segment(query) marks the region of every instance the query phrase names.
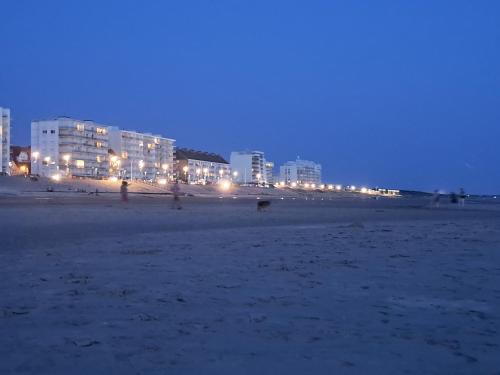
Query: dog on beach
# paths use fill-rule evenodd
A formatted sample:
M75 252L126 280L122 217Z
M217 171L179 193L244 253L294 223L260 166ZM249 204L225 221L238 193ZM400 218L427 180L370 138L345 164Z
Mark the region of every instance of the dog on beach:
M261 211L267 209L271 204L271 202L267 200L263 200L265 201L258 201L257 204L257 211Z

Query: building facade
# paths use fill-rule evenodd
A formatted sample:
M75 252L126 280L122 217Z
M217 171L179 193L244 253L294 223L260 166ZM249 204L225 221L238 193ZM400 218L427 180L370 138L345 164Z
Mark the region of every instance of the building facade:
M51 120L32 121L31 126L31 173L49 177L56 174L98 178L109 176L109 160L108 156L109 142L108 126L96 123L89 120L78 120L66 117L61 117Z
M159 178L170 180L174 172L173 158L174 146L174 140L157 135L146 133L141 133L133 131L121 130L116 127L109 128L110 136L110 147L112 155L110 158L110 175L126 179L138 179L155 180Z
M321 184L321 165L314 162L305 160L298 159L295 161L290 161L286 163L280 167L280 180L288 184L295 183L299 185L308 184L314 184L318 185Z
M245 184L249 183L254 184L267 184L267 176L265 156L263 152L259 151L236 151L231 153L230 162L234 181L241 184Z
M275 164L273 163L275 162L266 161L265 163L265 167L266 183L269 184L274 184L278 181L275 181L273 173Z
M0 107L0 137L1 141L0 154L0 172L5 173L10 173L9 163L10 161L10 127L11 123L10 114L10 109Z
M221 156L217 154L181 148L175 151L175 166L176 174L179 179L187 183L213 184L218 182L223 179L231 179L231 171L230 164Z

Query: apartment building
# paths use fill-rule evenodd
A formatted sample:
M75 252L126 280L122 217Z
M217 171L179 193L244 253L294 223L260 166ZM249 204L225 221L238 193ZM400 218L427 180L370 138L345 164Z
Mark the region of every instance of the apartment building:
M242 184L252 183L253 184L263 184L267 183L267 177L264 152L258 151L236 151L231 153L230 158L230 163L233 173L233 177L236 182Z
M125 130L121 130L116 127L109 128L110 136L110 148L112 153L110 167L110 173L114 176L127 179L138 179L155 180L159 178L170 180L173 176L174 170L173 160L174 144L175 140L156 135Z
M1 141L0 154L0 172L5 173L10 173L9 163L10 159L10 128L11 124L10 113L10 109L0 107L0 137Z
M303 184L314 184L319 185L321 182L321 165L311 161L306 160L302 160L298 158L296 161L289 161L280 167L280 180L288 184L296 183L300 185Z
M273 163L275 162L266 161L265 164L265 168L266 182L269 184L273 184L277 182L278 181L275 181L273 173L275 164Z
M176 173L179 179L187 183L211 184L216 183L222 179L231 179L231 169L229 163L221 156L217 154L189 149L181 148L175 151L175 167Z
M51 120L40 120L31 122L31 173L51 177L55 175L67 175L98 178L109 176L109 161L108 157L109 139L108 126L100 124L90 120L79 120L66 117L61 117Z

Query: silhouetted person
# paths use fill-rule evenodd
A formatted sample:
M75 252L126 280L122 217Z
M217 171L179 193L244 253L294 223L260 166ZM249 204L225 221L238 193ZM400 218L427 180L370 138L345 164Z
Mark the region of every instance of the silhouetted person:
M433 195L432 198L432 205L437 208L439 207L440 201L440 194L438 190L435 190Z
M464 207L465 204L466 194L463 188L460 188L459 197L460 206Z
M450 197L450 202L453 204L457 204L458 202L457 194L455 192L451 192Z
M172 209L178 209L178 210L182 209L182 208L180 200L180 189L179 185L178 180L176 180L170 189L173 194Z
M122 183L120 189L121 201L124 202L128 202L128 185L127 181L122 181Z

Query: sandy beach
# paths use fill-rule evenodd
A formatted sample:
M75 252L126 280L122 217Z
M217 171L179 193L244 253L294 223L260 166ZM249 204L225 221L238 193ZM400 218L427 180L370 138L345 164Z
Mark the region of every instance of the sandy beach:
M474 202L461 209L447 204L438 209L428 207L428 200L420 198L364 199L357 197L301 199L273 196L271 208L266 212L256 212L254 197L185 197L182 210L171 210L169 195L135 195L127 205L120 202L117 195L4 194L0 199L0 274L0 374L305 374L499 374L500 363L500 205L489 202Z

